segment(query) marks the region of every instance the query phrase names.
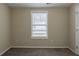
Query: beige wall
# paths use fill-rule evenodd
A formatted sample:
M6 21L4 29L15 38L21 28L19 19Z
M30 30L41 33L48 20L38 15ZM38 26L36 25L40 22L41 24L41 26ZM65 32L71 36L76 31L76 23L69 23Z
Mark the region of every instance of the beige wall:
M12 17L11 18L12 22L11 26L12 24L12 45L15 46L44 46L59 47L68 47L68 41L69 43L68 38L68 21L69 23L68 15L69 17L68 13L68 9L66 8L12 8L11 11ZM31 39L31 11L48 11L48 38L47 40L43 39L45 40L40 39L42 40L35 39Z
M74 4L70 6L72 7L69 8L70 16L69 26L70 24L69 29L69 34L70 32L69 36L69 40L70 44L69 45L72 50L75 51L75 5Z
M1 53L10 46L10 16L9 18L10 14L9 11L10 11L8 7L6 5L2 4L0 4L0 53Z
M79 39L78 41L79 37L79 35L78 37L79 32L75 30L78 29L79 29L78 25L79 26L78 16L79 14L78 15L79 11L79 4L72 4L72 5L69 10L70 10L70 24L69 31L70 29L69 34L70 32L69 38L70 42L69 40L70 44L69 45L71 50L77 54L79 54L79 49L76 47L79 47Z

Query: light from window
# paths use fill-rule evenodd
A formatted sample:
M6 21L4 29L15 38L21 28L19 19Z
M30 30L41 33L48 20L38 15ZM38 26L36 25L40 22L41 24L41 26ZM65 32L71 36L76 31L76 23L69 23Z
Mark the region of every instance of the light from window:
M44 39L48 37L48 36L47 33L48 35L47 31L47 27L48 23L47 25L47 19L48 13L46 12L32 12L32 38L38 38L39 39L44 38Z

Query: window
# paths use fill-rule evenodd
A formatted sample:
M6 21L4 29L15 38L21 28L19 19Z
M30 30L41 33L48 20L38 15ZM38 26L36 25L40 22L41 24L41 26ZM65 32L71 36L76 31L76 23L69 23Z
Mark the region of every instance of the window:
M47 26L48 24L47 23L48 13L46 12L32 12L32 38L36 39L34 38L38 39L42 39L40 38L47 39L48 37L47 29L48 31Z

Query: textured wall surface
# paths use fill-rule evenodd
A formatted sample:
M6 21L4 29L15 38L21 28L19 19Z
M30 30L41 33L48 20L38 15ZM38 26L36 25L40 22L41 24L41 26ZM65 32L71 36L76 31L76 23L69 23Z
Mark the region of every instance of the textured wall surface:
M0 4L0 54L2 52L10 46L10 15L9 11L10 11L8 7L6 5L2 4Z
M11 11L12 17L11 18L12 22L11 26L12 24L12 45L15 46L45 46L60 47L67 47L68 45L68 41L69 43L68 38L68 25L69 27L68 20L69 22L68 15L69 17L68 13L68 9L66 8L12 8ZM31 36L31 11L48 11L48 39L47 40L43 39L39 39L41 40L37 39L32 39Z

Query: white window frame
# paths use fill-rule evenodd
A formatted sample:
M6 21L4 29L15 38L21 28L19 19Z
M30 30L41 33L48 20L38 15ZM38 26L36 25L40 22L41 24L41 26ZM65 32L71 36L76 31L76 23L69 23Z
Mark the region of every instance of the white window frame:
M31 39L48 39L48 11L31 11ZM33 37L32 34L32 13L36 12L34 13L38 12L36 13L47 13L47 37Z

